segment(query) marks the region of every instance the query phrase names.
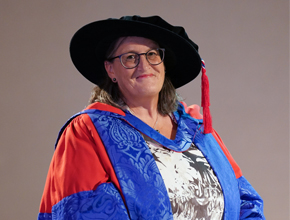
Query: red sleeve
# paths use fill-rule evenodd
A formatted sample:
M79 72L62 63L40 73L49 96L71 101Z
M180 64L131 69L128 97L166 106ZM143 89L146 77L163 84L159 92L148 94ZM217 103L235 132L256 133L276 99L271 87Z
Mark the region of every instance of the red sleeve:
M78 192L92 190L96 189L99 184L106 182L113 182L120 191L120 186L118 182L105 149L99 136L95 128L88 115L84 114L74 119L65 129L59 141L51 162L49 169L40 207L40 213L50 213L53 206L65 197Z
M239 167L233 158L223 142L221 138L215 130L213 129L212 135L218 143L231 165L235 173L236 178L240 178L242 175L241 169ZM197 105L192 105L188 107L185 102L181 102L183 105L187 113L194 118L198 119L202 119L203 118L201 114L200 113L200 107Z

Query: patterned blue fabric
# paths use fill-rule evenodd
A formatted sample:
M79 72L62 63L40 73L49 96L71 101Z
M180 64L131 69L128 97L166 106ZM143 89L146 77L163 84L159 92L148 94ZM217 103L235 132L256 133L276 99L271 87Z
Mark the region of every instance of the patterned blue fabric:
M244 177L242 177L237 180L230 164L219 145L211 134L202 134L202 120L197 120L192 118L186 114L182 105L180 105L178 111L174 112L178 127L175 140L169 140L160 134L143 122L128 112L124 116L114 113L94 109L86 110L77 114L70 119L61 131L59 137L67 124L76 116L84 113L89 115L97 130L106 149L120 184L123 195L125 199L125 204L116 188L111 184L103 184L99 186L96 191L80 192L65 198L53 207L53 219L119 219L136 219L173 219L172 214L170 201L161 175L155 161L142 136L139 131L172 150L179 152L186 151L192 142L199 148L213 169L220 183L224 196L225 206L223 220L248 219L265 219L263 215L263 204L261 199ZM43 213L39 213L39 219L44 220L51 219L51 215Z
M171 150L178 152L186 151L190 147L195 135L195 133L200 125L198 120L192 118L187 114L186 114L182 105L180 105L178 111L174 112L174 115L177 121L177 126L178 124L175 140L168 139L139 119L133 115L128 111L126 111L126 116L122 118L133 126L133 127L147 136L158 142L165 147Z
M173 219L172 216L171 206L163 180L158 168L152 155L143 138L139 132L134 129L127 123L117 117L107 117L106 115L98 114L89 114L107 150L110 159L121 187L131 219L165 219L163 220Z
M52 214L50 213L39 213L38 216L38 220L51 220L52 218Z
M124 220L129 219L126 208L120 195L118 191L112 183L105 183L100 185L99 185L97 189L93 191L87 191L76 193L64 198L60 202L53 206L52 211L52 219L63 220L76 220L97 219L104 219L102 220L117 219Z
M128 112L126 112L126 116L115 115L109 114L113 117L108 117L108 114L97 111L88 113L92 120L107 150L110 159L114 168L125 198L129 212L133 219L137 218L141 215L145 219L149 219L158 214L161 219L170 219L166 216L172 216L168 195L160 173L153 157L139 131L155 140L165 147L178 152L187 150L193 141L202 152L215 172L223 190L225 202L224 219L228 220L238 219L240 210L240 200L239 189L233 169L215 139L211 134L204 135L201 131L199 121L192 118L185 112L181 105L174 115L177 121L178 127L175 140L169 140L162 135ZM151 207L156 207L158 211L164 210L164 213L155 213L155 209L148 213L149 203ZM161 200L156 200L156 194ZM147 205L144 210L144 204Z
M264 215L263 214L263 202L261 198L258 194L250 184L244 177L240 177L237 181L238 181L241 198L241 204L240 219L256 219L254 220L262 219L260 220L265 219Z

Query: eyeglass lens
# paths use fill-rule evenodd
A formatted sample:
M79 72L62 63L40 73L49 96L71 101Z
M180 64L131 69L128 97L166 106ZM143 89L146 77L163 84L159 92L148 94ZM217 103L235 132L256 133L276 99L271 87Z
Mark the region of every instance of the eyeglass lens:
M161 63L163 61L164 57L164 49L157 48L159 49L154 49L147 51L149 52L139 54L132 52L123 54L120 58L122 63L125 68L132 68L136 67L139 63L140 59L140 55L145 55L146 58L149 63L153 65L157 65Z

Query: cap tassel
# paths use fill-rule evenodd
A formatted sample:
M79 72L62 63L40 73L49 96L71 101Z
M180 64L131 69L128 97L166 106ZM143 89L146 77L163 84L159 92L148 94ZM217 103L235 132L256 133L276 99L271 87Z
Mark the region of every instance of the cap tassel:
M209 89L209 82L206 72L204 60L202 60L202 101L201 105L203 108L203 118L204 130L204 134L211 133L212 131L212 118L210 112L209 105L210 107Z

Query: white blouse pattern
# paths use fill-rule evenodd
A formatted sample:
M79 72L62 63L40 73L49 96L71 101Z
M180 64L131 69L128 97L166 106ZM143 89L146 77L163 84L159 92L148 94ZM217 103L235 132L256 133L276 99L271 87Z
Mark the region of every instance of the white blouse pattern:
M175 152L165 148L153 140L148 137L144 137L146 142L152 153L165 183L171 203L174 220L188 219L201 220L218 220L222 219L224 207L224 203L223 194L219 182L212 169L200 150L193 144L186 152Z

